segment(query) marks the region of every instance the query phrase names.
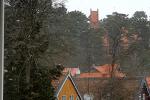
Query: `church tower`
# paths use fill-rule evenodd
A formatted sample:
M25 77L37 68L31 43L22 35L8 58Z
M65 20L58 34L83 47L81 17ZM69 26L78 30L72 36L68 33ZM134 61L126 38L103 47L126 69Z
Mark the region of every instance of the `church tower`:
M89 18L90 22L90 28L98 29L99 27L99 17L98 8L97 11L92 11L92 9L90 9L90 14Z

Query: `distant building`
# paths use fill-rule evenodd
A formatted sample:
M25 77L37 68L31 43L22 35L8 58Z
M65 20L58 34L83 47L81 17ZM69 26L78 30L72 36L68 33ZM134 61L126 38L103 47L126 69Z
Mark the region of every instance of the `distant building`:
M79 67L73 67L75 68L67 67L65 69L64 67L63 73L68 73L68 72L72 75L70 76L75 76L80 74L80 70Z
M107 64L100 66L96 66L92 67L96 70L92 72L81 73L78 77L79 78L110 78L111 76L112 68L111 64ZM116 64L115 63L113 70L114 77L119 78L123 78L127 76L119 70L119 66Z
M55 90L56 95L55 93L55 95L57 99L58 100L82 100L82 98L73 80L69 72L68 74L64 74L57 80L52 81L52 84Z
M90 28L98 29L99 27L99 17L98 8L97 11L94 11L90 10L90 14L89 18L90 22Z

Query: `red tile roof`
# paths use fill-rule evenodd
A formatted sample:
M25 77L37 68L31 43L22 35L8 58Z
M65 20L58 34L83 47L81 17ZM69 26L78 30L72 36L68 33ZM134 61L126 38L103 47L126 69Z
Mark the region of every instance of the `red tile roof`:
M82 75L81 73L79 77L82 78L101 78L106 77L104 78L109 77L111 76L108 74L95 73L82 73Z
M112 69L111 64L106 64L102 66L97 66L93 67L99 72L85 73L81 73L79 77L80 78L106 78L111 77L111 73ZM121 78L125 77L125 74L119 71L118 72L118 68L117 70L118 66L116 63L114 66L114 73L115 77Z
M111 64L104 64L106 65L98 66L93 67L98 71L103 74L107 74L111 72L112 71L112 67ZM115 64L114 66L114 70L116 70L117 66L119 65Z
M66 73L70 72L72 76L76 76L74 75L80 74L80 69L76 67L77 68L66 67L68 68L64 68L63 73Z

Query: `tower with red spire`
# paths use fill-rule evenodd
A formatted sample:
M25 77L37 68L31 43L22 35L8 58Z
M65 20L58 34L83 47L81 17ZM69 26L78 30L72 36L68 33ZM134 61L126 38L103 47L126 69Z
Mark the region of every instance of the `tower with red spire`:
M99 17L98 8L97 11L92 11L92 9L90 9L90 14L89 18L90 22L90 28L98 29L99 27Z

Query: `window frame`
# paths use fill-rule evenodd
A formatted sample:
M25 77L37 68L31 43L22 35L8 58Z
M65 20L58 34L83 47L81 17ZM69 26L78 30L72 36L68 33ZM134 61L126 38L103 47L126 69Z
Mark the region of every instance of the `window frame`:
M62 99L60 100L67 100L67 96L66 95L62 95ZM64 96L65 98L66 99L63 98Z
M74 95L71 95L69 100L74 100Z
M76 100L80 100L78 95L76 98Z

